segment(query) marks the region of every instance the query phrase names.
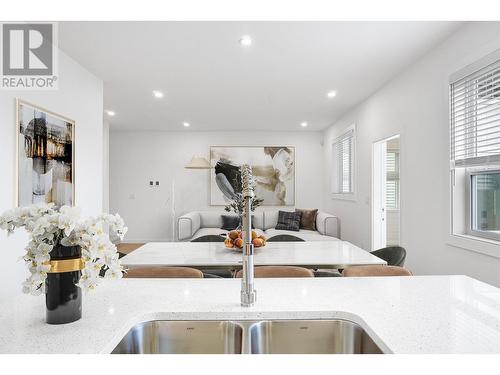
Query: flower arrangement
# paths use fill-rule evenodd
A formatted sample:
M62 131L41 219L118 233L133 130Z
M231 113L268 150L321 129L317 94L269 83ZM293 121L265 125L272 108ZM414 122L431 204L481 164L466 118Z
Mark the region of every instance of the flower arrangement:
M235 195L233 199L225 206L225 211L229 212L233 211L241 217L243 214L244 207L245 201L242 194L240 193L235 193ZM262 204L264 200L260 198L256 197L252 197L254 198L251 198L251 211L253 211Z
M85 264L79 281L77 285L84 290L93 290L103 278L121 278L123 269L120 263L116 247L109 238L108 230L114 232L122 239L127 230L122 219L119 215L104 214L85 220L80 220L80 209L76 207L63 206L58 208L52 204L40 203L31 206L12 209L7 211L0 216L0 229L6 230L10 234L20 227L24 227L30 235L30 241L25 249L26 253L22 258L26 263L31 275L23 284L23 292L28 294L37 295L45 293L45 282L50 266L50 253L56 245L71 246L81 246L82 260Z

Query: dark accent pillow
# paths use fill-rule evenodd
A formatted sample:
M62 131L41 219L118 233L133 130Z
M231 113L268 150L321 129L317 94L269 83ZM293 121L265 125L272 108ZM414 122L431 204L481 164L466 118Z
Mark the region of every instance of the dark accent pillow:
M278 216L278 221L275 229L280 230L299 231L300 227L301 213L299 212L291 212L279 211Z
M222 221L222 225L221 229L227 230L230 231L236 229L239 225L240 220L238 216L230 215L221 215Z
M318 209L311 210L299 209L295 209L295 212L301 212L300 229L311 230L316 230L316 218L318 213Z
M221 229L227 230L229 231L237 229L240 223L240 219L239 216L229 215L221 215L222 221L222 225ZM254 215L252 215L252 229L255 229L254 222Z

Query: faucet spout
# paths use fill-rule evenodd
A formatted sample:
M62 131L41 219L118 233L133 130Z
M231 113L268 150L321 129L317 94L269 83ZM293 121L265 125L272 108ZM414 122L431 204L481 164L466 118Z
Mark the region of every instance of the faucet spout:
M244 201L243 214L243 237L244 241L243 254L243 261L241 289L241 305L247 307L252 306L256 300L256 292L254 288L254 264L253 260L254 248L252 241L251 207L251 201L254 196L254 188L255 184L253 178L250 166L245 164L240 167L242 182L242 193Z

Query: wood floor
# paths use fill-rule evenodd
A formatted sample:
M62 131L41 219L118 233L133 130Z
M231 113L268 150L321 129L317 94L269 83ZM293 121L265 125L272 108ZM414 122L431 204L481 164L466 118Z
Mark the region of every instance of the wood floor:
M117 245L118 252L126 255L130 253L144 245L144 243L123 243Z

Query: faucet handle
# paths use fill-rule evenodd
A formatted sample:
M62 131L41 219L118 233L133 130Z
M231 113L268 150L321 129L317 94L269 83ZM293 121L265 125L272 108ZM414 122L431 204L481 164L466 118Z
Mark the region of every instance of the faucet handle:
M243 164L240 168L241 173L242 187L242 192L243 198L247 198L248 197L252 198L254 197L254 193L255 183L252 173L251 167L247 164Z

